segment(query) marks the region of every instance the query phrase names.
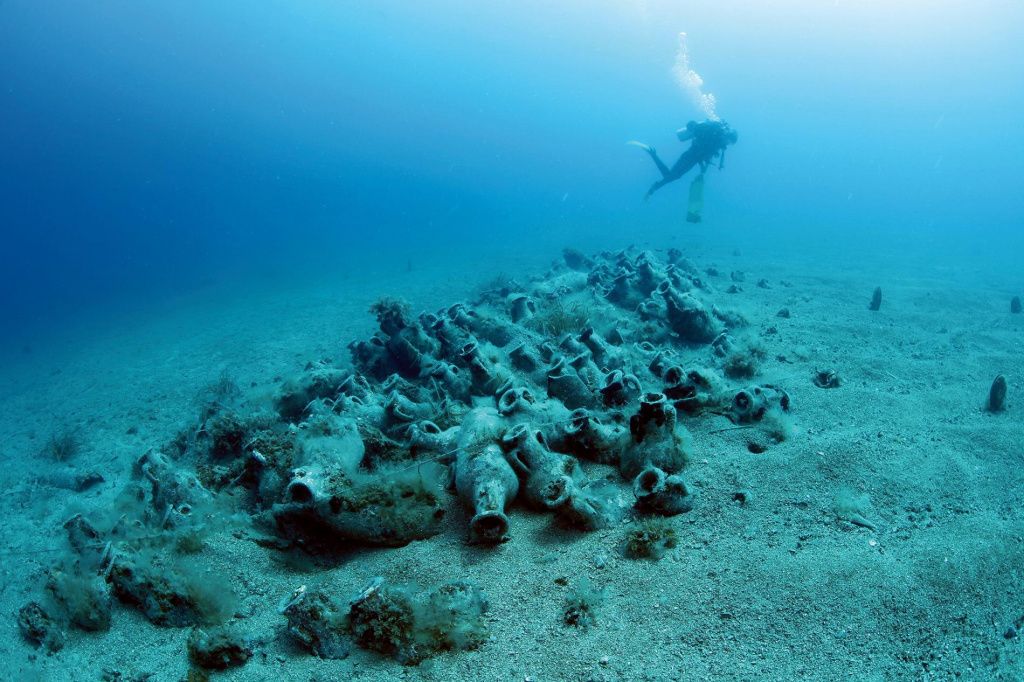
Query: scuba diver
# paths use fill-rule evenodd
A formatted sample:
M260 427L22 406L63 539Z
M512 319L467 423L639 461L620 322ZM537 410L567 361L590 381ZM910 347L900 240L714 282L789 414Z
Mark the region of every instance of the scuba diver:
M701 170L700 178L717 155L719 159L719 168L724 168L724 157L726 148L738 141L738 135L724 120L706 120L702 122L689 121L685 128L677 130L677 136L680 141L692 141L691 145L669 169L658 156L654 147L637 141L628 142L648 152L662 175L662 179L652 185L644 197L645 201L661 187L682 177L695 166L699 165Z

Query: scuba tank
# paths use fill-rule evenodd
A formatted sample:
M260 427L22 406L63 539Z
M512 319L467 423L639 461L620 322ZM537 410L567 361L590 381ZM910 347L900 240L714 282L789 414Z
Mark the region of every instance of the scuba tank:
M686 221L692 223L699 223L702 219L704 180L704 172L702 168L702 172L694 178L690 185Z

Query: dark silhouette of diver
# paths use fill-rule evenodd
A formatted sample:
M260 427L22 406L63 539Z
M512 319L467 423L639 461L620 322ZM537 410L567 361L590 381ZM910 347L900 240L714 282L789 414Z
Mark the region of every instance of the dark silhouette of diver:
M662 179L654 183L645 195L645 200L649 199L652 194L665 185L679 179L695 166L700 165L702 175L716 156L720 157L719 168L724 168L724 154L727 147L737 142L739 136L726 122L719 120L706 120L702 122L689 121L685 128L677 130L677 136L680 141L692 141L691 145L679 158L671 168L665 165L652 146L635 141L629 142L648 152L662 175Z

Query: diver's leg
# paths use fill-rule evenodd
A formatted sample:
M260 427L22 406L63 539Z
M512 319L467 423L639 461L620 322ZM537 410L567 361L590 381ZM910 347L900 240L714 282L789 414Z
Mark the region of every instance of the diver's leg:
M698 158L691 148L682 154L673 166L666 177L671 177L672 180L678 179L682 177L698 163Z
M663 179L669 178L672 172L658 156L655 149L652 146L649 150L650 155L662 175Z
M644 197L645 201L651 197L654 193L666 184L672 181L667 178L664 178L652 184L646 193Z
M670 169L666 166L658 156L654 147L650 145L636 141L630 141L628 144L638 147L648 153L658 168L663 177L667 177L670 173Z
M697 164L697 160L696 155L692 154L687 149L680 157L671 169L666 168L662 171L663 175L662 180L654 183L650 188L645 196L645 199L649 198L652 194L665 185L682 177L692 168ZM660 169L665 165L656 159Z

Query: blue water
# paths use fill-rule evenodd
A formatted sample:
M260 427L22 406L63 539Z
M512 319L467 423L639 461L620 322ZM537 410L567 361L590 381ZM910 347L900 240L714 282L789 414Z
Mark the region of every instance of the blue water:
M743 230L792 242L855 242L898 233L911 243L971 244L979 257L1020 249L1024 136L1018 119L1024 103L1024 5L1011 1L896 3L887 0L748 2L621 1L377 2L88 2L0 1L0 329L14 342L129 301L142 305L196 290L212 282L256 280L267 274L338 270L370 257L404 263L422 253L443 253L448 245L527 248L531 234L554 235L585 249L588 234L620 235L623 247L639 234L682 226L687 181L670 186L645 205L640 197L657 175L647 157L623 143L636 138L655 144L670 163L683 148L672 132L701 113L672 78L678 32L688 32L691 63L718 101L718 112L741 133L724 172L709 176L703 231Z

